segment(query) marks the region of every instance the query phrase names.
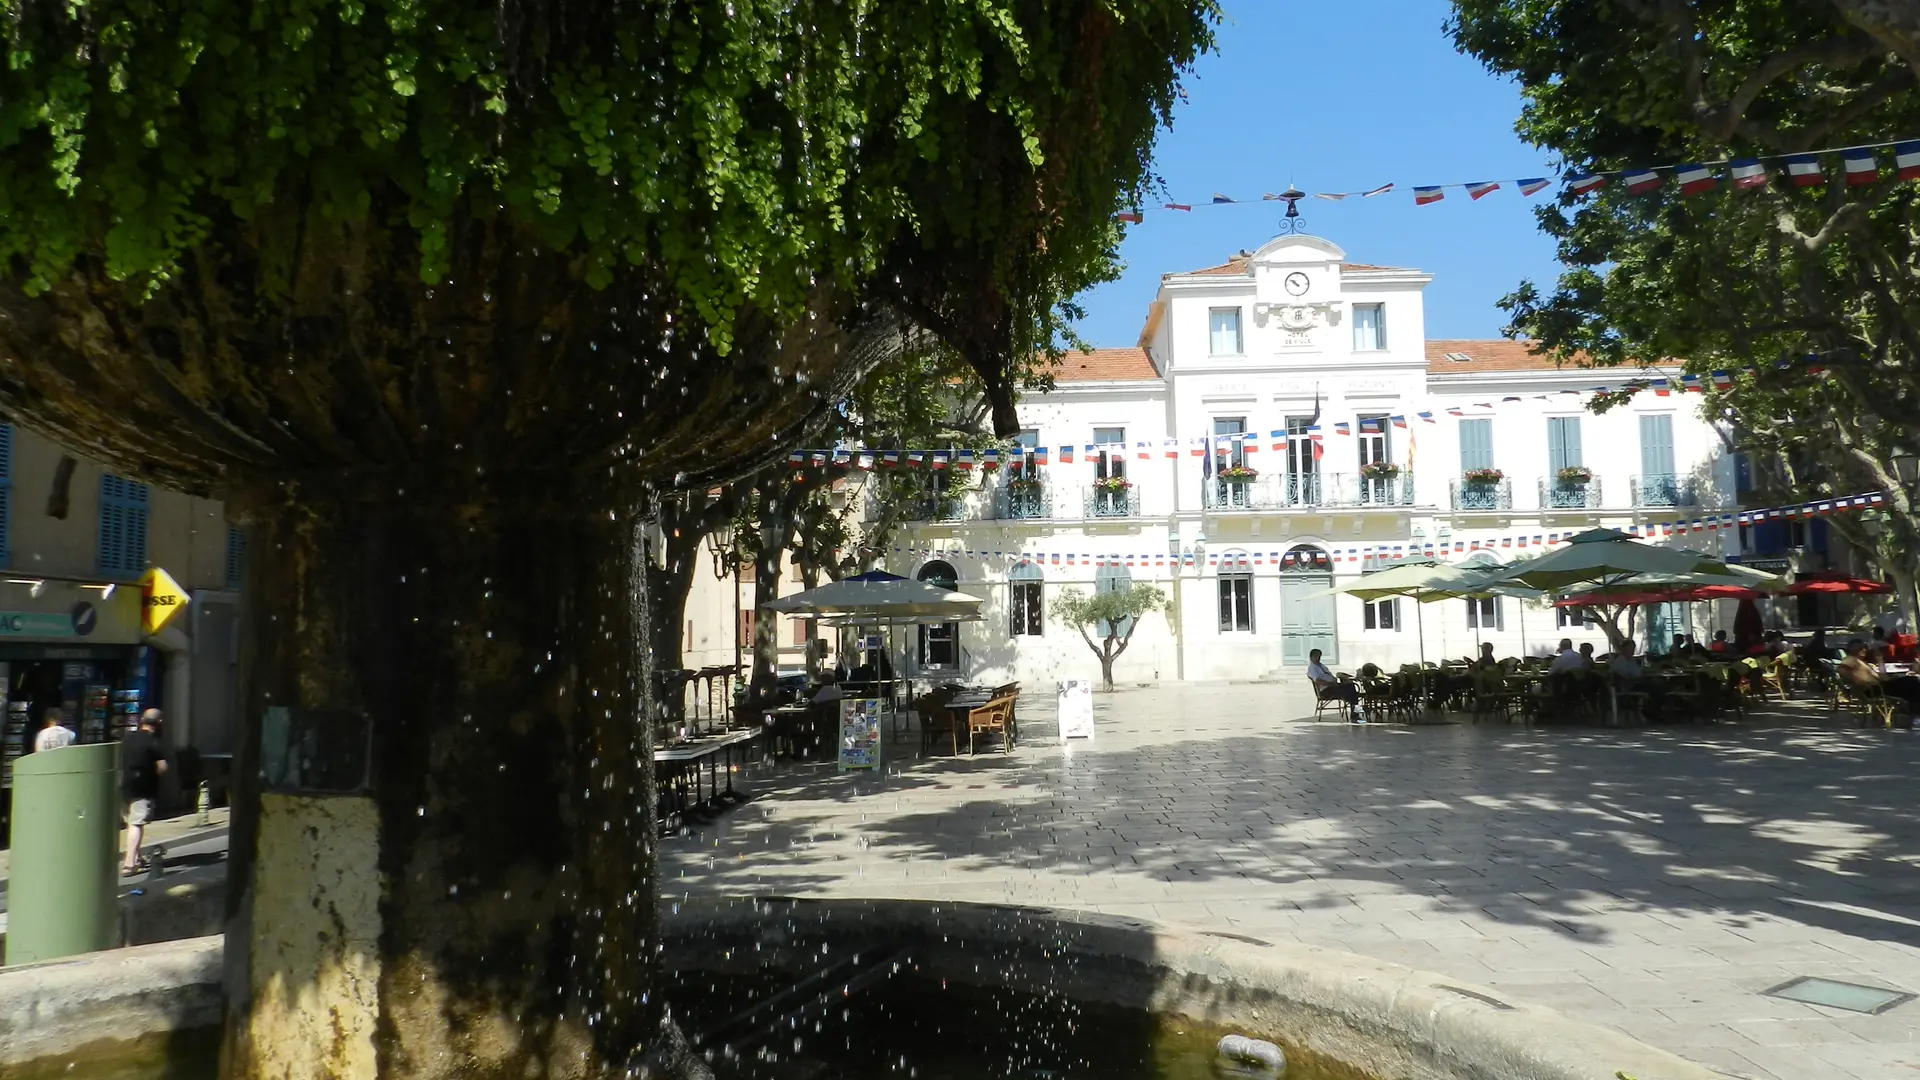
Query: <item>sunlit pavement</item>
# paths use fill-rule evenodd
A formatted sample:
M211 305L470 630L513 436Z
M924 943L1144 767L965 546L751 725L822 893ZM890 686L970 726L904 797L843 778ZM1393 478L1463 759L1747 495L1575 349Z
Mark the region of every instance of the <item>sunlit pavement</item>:
M750 775L755 801L665 846L663 889L673 901L711 892L970 900L1077 908L1345 949L1489 985L1513 997L1605 1024L1740 1077L1920 1077L1920 1000L1871 1016L1765 997L1760 992L1803 974L1920 993L1920 740L1914 733L1854 730L1810 704L1746 727L1647 729L1314 723L1304 687L1267 685L1158 686L1096 697L1097 741L1063 750L1054 734L1052 698L1022 698L1023 741L1012 756L919 757L916 733L883 777L835 775L827 766L779 766Z

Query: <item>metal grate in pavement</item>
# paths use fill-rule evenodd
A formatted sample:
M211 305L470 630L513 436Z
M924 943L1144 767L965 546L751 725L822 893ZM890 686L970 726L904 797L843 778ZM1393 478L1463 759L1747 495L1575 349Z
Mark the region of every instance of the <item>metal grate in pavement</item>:
M1914 999L1915 994L1814 977L1800 976L1765 991L1763 995L1872 1015L1880 1014Z

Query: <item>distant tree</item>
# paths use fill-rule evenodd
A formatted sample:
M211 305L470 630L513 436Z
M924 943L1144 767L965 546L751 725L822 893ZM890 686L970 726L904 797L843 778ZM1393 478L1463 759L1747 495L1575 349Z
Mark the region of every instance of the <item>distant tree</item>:
M1143 615L1167 608L1167 599L1161 588L1139 582L1124 590L1097 592L1090 596L1072 588L1062 589L1050 606L1050 613L1056 621L1075 627L1100 661L1104 689L1113 689L1113 663L1126 651ZM1102 633L1098 641L1095 636L1096 630Z
M1920 570L1920 511L1890 464L1920 422L1920 186L1888 179L1888 154L1878 150L1880 183L1844 184L1832 154L1825 158L1826 184L1800 188L1784 180L1777 155L1886 141L1920 132L1920 6L1883 0L1765 0L1734 4L1692 0L1621 0L1611 3L1457 0L1449 28L1460 48L1519 83L1525 105L1517 126L1523 138L1559 153L1570 169L1596 171L1640 165L1769 157L1774 179L1762 187L1679 196L1670 177L1654 197L1631 195L1614 184L1585 199L1567 197L1538 211L1542 229L1556 239L1563 270L1551 291L1526 282L1504 301L1513 326L1563 360L1579 353L1604 366L1681 359L1693 373L1736 368L1732 383L1710 386L1702 406L1777 488L1765 495L1801 497L1877 488L1887 491L1886 530L1866 541L1896 582L1902 606L1913 607ZM1820 353L1831 369L1825 378L1776 360Z

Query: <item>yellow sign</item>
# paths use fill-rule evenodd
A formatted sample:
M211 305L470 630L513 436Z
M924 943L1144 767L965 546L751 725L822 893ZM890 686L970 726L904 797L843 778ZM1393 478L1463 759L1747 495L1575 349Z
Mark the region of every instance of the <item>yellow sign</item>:
M166 571L157 567L149 568L141 580L143 595L143 622L146 633L151 634L157 633L182 609L189 603L189 597Z

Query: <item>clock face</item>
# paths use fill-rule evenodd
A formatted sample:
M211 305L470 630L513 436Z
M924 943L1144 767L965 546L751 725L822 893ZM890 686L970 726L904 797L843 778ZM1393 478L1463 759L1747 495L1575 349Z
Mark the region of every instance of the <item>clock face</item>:
M1299 296L1306 292L1310 284L1309 278L1304 273L1294 272L1287 275L1283 283L1284 287L1289 294Z

